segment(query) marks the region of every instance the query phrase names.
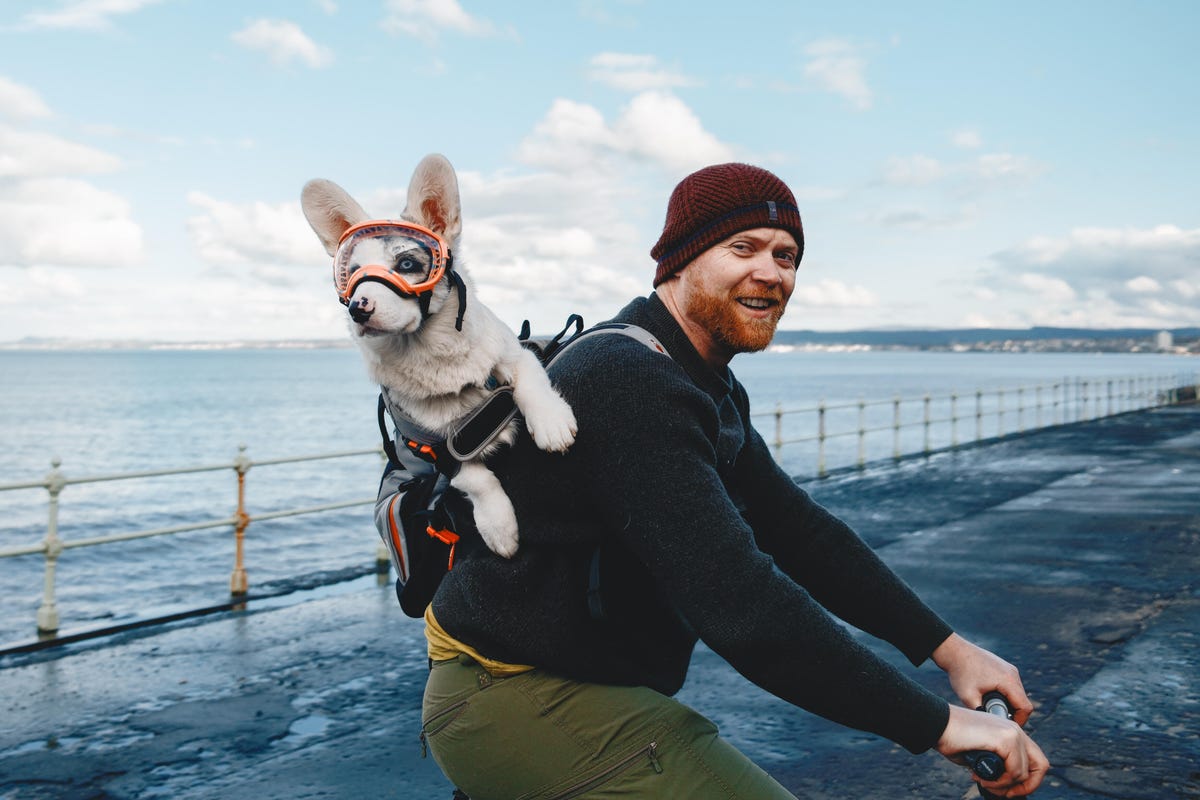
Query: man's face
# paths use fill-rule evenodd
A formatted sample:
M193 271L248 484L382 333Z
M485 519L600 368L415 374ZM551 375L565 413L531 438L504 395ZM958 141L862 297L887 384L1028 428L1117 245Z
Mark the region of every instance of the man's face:
M724 364L737 353L763 350L769 344L794 288L798 247L794 237L783 229L757 228L738 233L706 250L679 273L676 299L683 326L701 354L712 364Z

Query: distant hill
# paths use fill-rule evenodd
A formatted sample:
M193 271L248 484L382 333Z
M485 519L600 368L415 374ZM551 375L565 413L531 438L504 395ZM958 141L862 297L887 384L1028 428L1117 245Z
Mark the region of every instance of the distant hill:
M1136 328L1091 329L1083 328L1034 327L1025 329L975 328L963 329L911 330L864 330L835 332L803 330L778 330L773 341L774 345L864 345L876 347L947 348L956 345L973 345L1009 341L1040 342L1070 340L1097 341L1130 340L1153 340L1162 329ZM1167 329L1176 341L1200 338L1200 327Z

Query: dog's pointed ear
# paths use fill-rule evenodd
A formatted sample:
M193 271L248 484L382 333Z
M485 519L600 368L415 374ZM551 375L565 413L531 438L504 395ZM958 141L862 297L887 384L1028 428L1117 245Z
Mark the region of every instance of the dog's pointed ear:
M456 242L461 232L461 207L457 179L453 167L445 157L438 154L432 154L425 157L417 166L408 187L407 204L402 216L435 231L451 242Z
M301 195L302 209L310 225L318 236L330 256L335 255L342 234L350 227L370 218L361 206L343 189L330 181L322 179L315 179L304 185Z

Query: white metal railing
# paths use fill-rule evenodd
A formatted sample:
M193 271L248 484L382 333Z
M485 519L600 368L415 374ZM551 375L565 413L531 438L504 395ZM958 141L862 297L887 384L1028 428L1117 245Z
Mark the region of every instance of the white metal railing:
M0 492L43 488L48 492L48 520L45 538L39 543L0 549L0 559L42 553L45 559L43 598L36 615L37 630L43 638L54 636L60 622L55 596L55 576L58 559L66 550L198 530L229 527L235 532L235 556L229 587L234 598L248 594L248 582L243 561L243 545L246 528L253 522L373 505L374 497L279 510L251 515L246 511L245 478L251 468L351 457L383 456L380 448L256 460L246 457L244 444L232 462L189 467L70 478L61 471L61 460L53 459L51 471L41 480L0 485ZM1195 374L1189 377L1142 377L1094 380L1068 380L1046 385L975 392L965 396L954 393L905 401L900 398L833 404L820 403L814 407L758 413L751 416L773 418L775 431L771 443L778 461L785 446L803 443L816 443L817 476L827 475L826 444L833 439L856 437L856 467L867 464L867 435L891 432L891 458L956 447L988 438L1019 434L1036 429L1181 402L1195 402L1200 383ZM60 496L66 486L200 473L231 470L237 475L237 505L233 515L194 523L68 540L59 537L58 520ZM806 414L816 414L816 434L787 437L785 418ZM921 430L922 447L903 451L901 432L915 428ZM853 422L842 429L829 431L829 418L848 411ZM375 557L380 566L388 562L387 550L379 542ZM944 441L935 442L932 432L935 426L949 427ZM960 435L960 425L973 425L973 437L965 443ZM919 417L906 420L901 410L917 404ZM985 431L985 419L994 418L994 432ZM880 414L871 412L879 409L891 423L879 425Z
M815 446L816 477L828 475L827 445L833 440L856 437L855 467L861 468L868 462L867 441L868 434L891 433L890 457L925 453L1056 425L1082 421L1179 402L1179 397L1195 398L1200 379L1194 374L1174 376L1140 376L1093 379L1067 379L1049 384L975 391L967 396L954 392L905 400L900 398L834 403L819 402L816 406L786 410L779 404L774 411L753 413L752 418L773 420L771 443L777 461L783 461L783 446L808 443ZM815 434L789 435L785 422L794 415L815 415ZM902 432L919 427L921 434L920 448L903 449ZM973 425L973 436L964 442L961 425ZM843 425L831 431L830 419L837 416ZM902 411L915 407L917 412L906 419ZM934 441L934 428L941 428L939 441Z
M38 634L44 636L53 635L59 628L59 616L55 595L55 578L58 559L65 550L207 529L232 527L235 534L234 563L230 581L231 596L238 597L248 593L248 580L244 565L244 541L246 528L253 522L303 515L374 504L374 497L335 502L250 515L246 510L245 477L251 468L370 455L383 456L382 448L336 452L258 460L247 458L245 445L240 445L238 455L232 462L180 468L119 473L73 478L66 477L61 470L61 460L55 458L51 463L52 470L40 481L0 485L0 491L45 488L49 496L49 510L46 536L40 543L0 549L0 559L42 553L45 558L43 598L36 615ZM233 469L237 479L237 506L232 516L200 521L195 523L68 540L60 539L58 524L60 495L66 486L210 472ZM381 542L376 551L376 561L387 561L387 552Z

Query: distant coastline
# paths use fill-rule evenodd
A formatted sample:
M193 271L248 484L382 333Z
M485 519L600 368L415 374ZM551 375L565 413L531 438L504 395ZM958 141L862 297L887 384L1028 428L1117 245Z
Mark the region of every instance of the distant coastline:
M961 352L1078 352L1161 353L1200 356L1200 327L1166 329L1132 328L1104 329L1035 327L1026 329L995 329L991 328L955 329L871 330L835 332L779 330L772 344L774 348L846 350L862 349L877 350L907 350Z
M1200 327L1165 329L1102 329L1036 327L1025 329L914 329L841 331L779 330L770 348L777 351L822 351L839 352L895 350L961 352L1080 352L1161 353L1200 356ZM277 349L296 350L345 349L354 346L349 339L192 341L102 340L27 337L16 341L0 342L0 351L219 351Z
M41 338L30 338L7 342L0 342L0 351L153 351L215 351L277 349L297 350L344 349L354 347L350 339L308 340L248 340L179 342L136 340L92 340Z

